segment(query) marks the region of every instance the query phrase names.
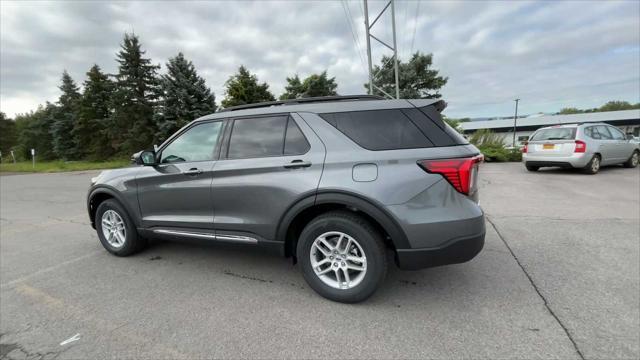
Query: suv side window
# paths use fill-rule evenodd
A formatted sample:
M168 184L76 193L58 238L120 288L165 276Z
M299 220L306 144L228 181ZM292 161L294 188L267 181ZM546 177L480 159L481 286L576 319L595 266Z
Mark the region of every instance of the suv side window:
M591 126L586 128L585 129L585 135L586 135L591 138L594 139L600 140L601 138L600 134L599 133L595 127Z
M610 140L613 138L606 126L602 125L600 125L595 127L598 132L603 140Z
M196 125L190 128L180 135L162 150L160 163L192 162L199 161L207 161L214 160L214 152L222 127L222 121L217 121L213 122L209 122Z
M284 151L284 155L300 155L306 153L310 149L310 145L304 135L291 116L289 116L287 121L287 125L285 138Z
M322 118L363 148L370 150L384 150L431 147L434 145L423 133L401 110L385 110L363 111L332 113L319 114Z
M227 154L227 158L232 159L251 158L275 156L280 156L283 154L285 131L287 124L287 116L269 116L267 117L247 118L234 120L233 126L231 132Z
M608 127L608 129L610 132L614 140L626 140L626 138L622 132L618 129L614 127Z

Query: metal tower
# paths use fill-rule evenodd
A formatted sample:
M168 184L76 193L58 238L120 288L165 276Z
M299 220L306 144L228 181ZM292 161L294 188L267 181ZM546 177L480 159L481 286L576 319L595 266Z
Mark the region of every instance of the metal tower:
M364 0L364 6L365 27L369 74L369 94L373 95L374 88L393 100L393 95L389 94L374 84L374 81L387 63L384 63L380 69L376 74L373 74L371 51L371 40L372 38L389 49L393 51L393 57L389 58L394 62L395 88L395 98L399 100L399 78L398 69L397 48L396 37L395 14L394 0L389 0L388 2L381 11L370 24L369 19L368 0ZM372 34L371 33L372 28L389 7L391 8L392 29L393 39L393 46L391 46Z

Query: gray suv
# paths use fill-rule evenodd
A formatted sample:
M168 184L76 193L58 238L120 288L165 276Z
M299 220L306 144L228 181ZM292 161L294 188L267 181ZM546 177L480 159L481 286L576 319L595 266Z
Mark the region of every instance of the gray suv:
M444 122L440 114L446 105L441 99L385 100L370 96L351 96L303 99L239 106L197 119L180 130L153 151L143 151L134 155L135 166L103 172L94 179L87 198L89 216L103 246L114 255L127 256L143 248L150 237L178 240L193 239L240 244L278 253L298 263L309 286L326 298L342 302L357 302L369 298L383 281L389 259L386 253L393 253L393 260L401 269L417 269L469 261L480 252L484 244L485 228L483 212L478 205L477 174L482 157L478 150Z

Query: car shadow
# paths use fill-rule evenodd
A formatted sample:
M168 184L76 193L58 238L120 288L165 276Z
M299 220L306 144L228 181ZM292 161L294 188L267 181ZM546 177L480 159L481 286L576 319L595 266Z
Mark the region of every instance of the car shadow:
M181 271L199 272L204 271L212 272L214 277L227 276L247 282L242 286L261 286L265 285L287 287L293 296L314 297L326 302L308 286L302 276L299 265L293 263L292 259L266 252L258 248L242 245L215 243L204 240L194 240L182 241L153 239L148 249L133 258L176 267L180 267ZM452 300L464 293L474 291L468 286L477 282L478 272L473 269L475 259L468 263L413 271L401 271L393 261L393 253L388 251L388 271L384 282L373 297L362 304L399 307L409 301L423 304L433 297Z

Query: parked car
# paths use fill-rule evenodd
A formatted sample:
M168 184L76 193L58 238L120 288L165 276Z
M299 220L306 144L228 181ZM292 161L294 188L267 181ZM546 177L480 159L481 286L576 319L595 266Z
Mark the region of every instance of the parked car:
M589 123L587 124L574 124L558 125L539 129L532 134L527 144L523 149L523 161L528 171L536 171L541 167L558 167L582 169L586 173L595 174L600 170L601 166L623 164L627 168L634 168L638 165L640 153L640 147L616 127L603 123Z
M292 100L234 107L197 119L174 134L154 151L143 151L134 155L136 166L103 172L93 180L87 199L89 217L104 248L116 256L127 256L145 247L147 238L198 239L239 244L270 250L297 261L309 286L326 298L342 302L359 302L372 295L382 282L388 267L387 251L392 251L397 265L403 269L418 269L468 261L480 252L484 244L485 228L483 212L478 205L478 168L482 158L477 148L443 122L440 112L446 105L442 100L383 100L369 95Z

